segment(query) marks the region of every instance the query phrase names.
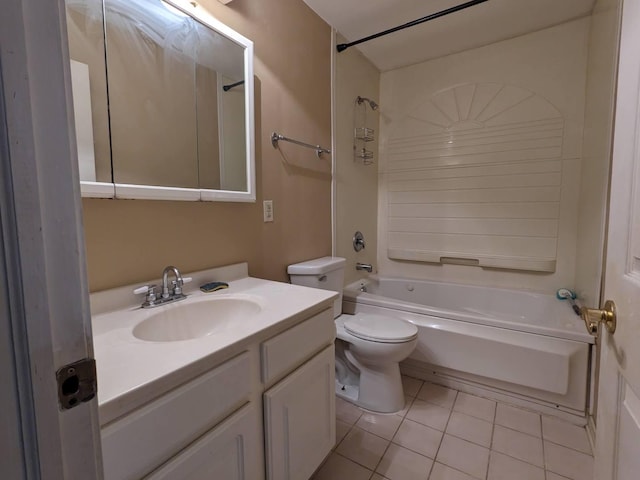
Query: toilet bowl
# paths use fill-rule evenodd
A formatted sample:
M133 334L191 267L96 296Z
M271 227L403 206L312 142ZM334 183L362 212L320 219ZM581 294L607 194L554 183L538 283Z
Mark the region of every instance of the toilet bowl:
M417 343L417 328L411 323L392 317L361 313L354 315L341 315L336 320L337 342L344 342L343 348L338 348L336 361L347 362L347 366L358 371L358 375L341 378L338 371L336 377L336 391L337 395L372 411L387 413L395 412L403 408L405 401L399 367L399 363L411 354Z
M340 292L340 296L334 304L334 314L337 334L336 345L336 395L364 408L375 412L390 413L402 410L405 402L399 367L399 363L410 355L417 343L417 327L411 323L395 317L361 313L354 315L342 314L342 294L345 259L337 257L325 257L293 265L288 266L291 283Z

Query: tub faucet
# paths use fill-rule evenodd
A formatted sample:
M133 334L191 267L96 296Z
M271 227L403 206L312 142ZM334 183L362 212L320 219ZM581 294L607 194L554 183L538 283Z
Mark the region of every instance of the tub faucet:
M356 270L361 271L366 271L370 273L373 271L373 267L371 264L367 264L358 262L356 264Z
M162 283L162 298L167 299L171 297L171 296L176 297L183 296L182 292L183 280L182 276L179 271L175 266L168 266L163 270ZM172 292L170 295L169 291L168 276L170 272L173 272L175 279L172 283Z

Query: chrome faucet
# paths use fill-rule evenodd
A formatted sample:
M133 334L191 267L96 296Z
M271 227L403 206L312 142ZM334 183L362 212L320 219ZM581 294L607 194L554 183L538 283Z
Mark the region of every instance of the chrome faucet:
M173 296L182 295L183 278L178 269L174 266L166 266L163 272L162 279L162 298L167 299ZM172 271L176 279L172 283L172 294L169 293L168 274Z
M356 264L356 270L361 271L366 271L370 273L373 271L373 267L371 264L367 264L358 262Z
M168 266L163 270L162 281L162 292L159 296L156 290L158 285L145 285L134 290L134 294L145 294L145 300L142 304L142 308L149 308L159 306L169 302L181 300L187 297L182 290L183 285L191 281L190 277L183 278L178 269L173 266ZM169 273L173 273L175 279L169 283Z

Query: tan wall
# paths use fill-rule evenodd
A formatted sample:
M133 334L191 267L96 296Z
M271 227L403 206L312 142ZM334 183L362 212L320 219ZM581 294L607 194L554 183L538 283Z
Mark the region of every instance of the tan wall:
M255 79L257 203L246 204L83 199L89 284L91 292L158 277L165 265L174 264L184 272L248 260L251 275L286 281L286 265L331 253L330 191L331 187L331 157L317 159L313 151L282 142L280 150L273 150L269 136L274 131L315 144L330 146L331 136L330 51L331 29L300 0L235 0L226 7L215 0L203 0L200 4L220 20L252 40L255 45L254 71ZM262 223L262 199L273 199L275 218L274 223Z
M336 191L336 255L346 259L345 283L350 283L366 276L366 272L355 271L356 262L369 263L375 266L377 253L377 214L378 156L379 114L363 104L355 107L356 96L368 97L379 103L379 89L380 71L356 49L352 48L336 55L335 79L336 165L335 173ZM366 107L367 127L375 129L376 141L366 143L366 148L374 152L373 165L365 165L360 161L354 159L354 127L360 127ZM358 230L365 236L366 248L356 253L352 244L353 234ZM339 36L336 43L341 43L346 40ZM362 141L357 145L362 148Z

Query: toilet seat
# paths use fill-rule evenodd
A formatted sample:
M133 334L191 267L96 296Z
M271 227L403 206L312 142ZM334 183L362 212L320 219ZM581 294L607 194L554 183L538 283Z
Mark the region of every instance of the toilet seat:
M397 318L380 315L359 313L344 321L344 327L347 332L355 337L368 341L386 343L401 343L410 341L417 338L418 331L417 327L409 322Z

